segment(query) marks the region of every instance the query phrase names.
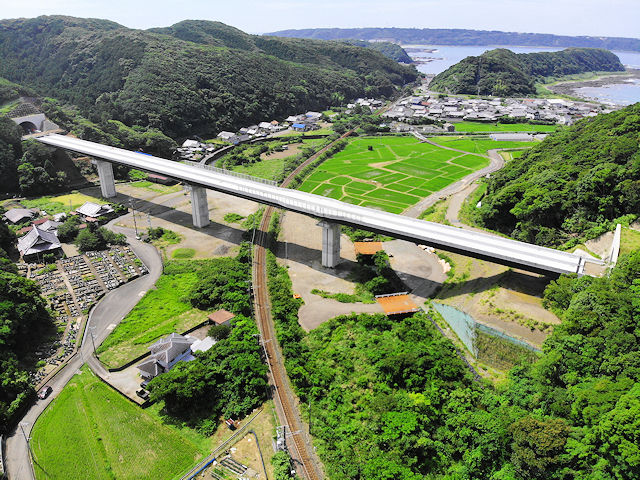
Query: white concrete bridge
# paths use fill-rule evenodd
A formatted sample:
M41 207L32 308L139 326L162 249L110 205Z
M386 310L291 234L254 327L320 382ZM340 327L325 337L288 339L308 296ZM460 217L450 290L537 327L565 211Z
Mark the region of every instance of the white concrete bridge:
M56 134L37 137L40 142L96 158L102 193L105 198L116 196L112 162L177 179L191 186L193 224L197 227L205 227L209 222L206 188L319 218L323 227L323 242L322 265L333 268L339 261L340 243L339 225L347 225L461 254L539 273L565 273L590 274L602 268L603 262L594 258L534 245L479 232L470 231L351 204L309 193L283 188L198 167Z

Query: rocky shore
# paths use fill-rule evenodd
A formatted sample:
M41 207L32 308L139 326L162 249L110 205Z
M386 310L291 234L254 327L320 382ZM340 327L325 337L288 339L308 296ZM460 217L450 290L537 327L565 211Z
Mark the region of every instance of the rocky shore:
M640 79L640 70L627 69L627 73L619 75L607 75L590 80L562 82L554 85L546 86L549 90L556 94L578 97L582 96L576 90L583 87L600 87L608 85L628 83L630 79Z

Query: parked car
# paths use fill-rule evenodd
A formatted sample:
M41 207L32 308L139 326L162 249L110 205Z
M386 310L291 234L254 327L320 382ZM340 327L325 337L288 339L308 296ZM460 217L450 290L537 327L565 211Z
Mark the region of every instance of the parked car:
M38 398L41 399L45 399L51 394L52 390L53 390L51 386L44 386L38 393Z

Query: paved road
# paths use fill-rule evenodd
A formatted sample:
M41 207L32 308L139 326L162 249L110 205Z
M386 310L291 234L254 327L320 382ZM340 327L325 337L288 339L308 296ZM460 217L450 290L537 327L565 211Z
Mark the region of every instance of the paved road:
M132 230L115 226L116 219L109 224L110 229L118 233L123 233L127 236L130 246L149 269L148 274L107 293L94 308L90 314L82 344L78 352L61 371L47 383L54 389L51 395L47 400L38 400L28 411L22 421L26 435L30 436L33 425L39 416L86 361L98 375L104 375L105 370L98 360L93 357L93 346L90 336L93 331L96 347L108 336L112 329L137 303L145 292L153 287L162 272L162 261L155 247L136 240ZM19 426L7 439L5 455L9 480L34 480L29 461L28 448Z

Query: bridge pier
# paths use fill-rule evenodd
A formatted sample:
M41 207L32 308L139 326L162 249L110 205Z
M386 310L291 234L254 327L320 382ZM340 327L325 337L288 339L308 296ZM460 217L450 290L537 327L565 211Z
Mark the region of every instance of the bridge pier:
M199 228L206 227L210 223L206 189L202 187L191 186L191 193L192 213L193 225Z
M340 259L340 224L329 222L323 220L317 224L322 227L322 266L326 267L333 268L337 265Z
M114 178L113 167L111 163L103 160L95 159L94 162L97 168L100 183L101 193L104 198L111 198L116 196L116 192Z

